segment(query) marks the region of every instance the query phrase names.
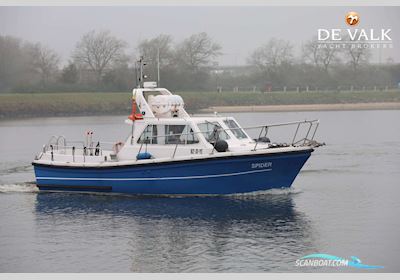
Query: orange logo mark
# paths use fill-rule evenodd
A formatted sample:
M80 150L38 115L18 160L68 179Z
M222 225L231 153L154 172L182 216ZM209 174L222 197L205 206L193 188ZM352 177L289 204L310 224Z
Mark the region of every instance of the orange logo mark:
M360 17L358 13L354 12L350 12L346 14L346 23L351 26L354 26L358 24L360 19Z

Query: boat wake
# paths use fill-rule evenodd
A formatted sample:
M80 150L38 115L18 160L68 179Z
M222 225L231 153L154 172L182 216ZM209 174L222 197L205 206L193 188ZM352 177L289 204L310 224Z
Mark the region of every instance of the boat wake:
M288 195L297 194L302 192L301 189L297 188L289 187L291 188L272 189L260 191L251 192L247 193L240 193L224 195L224 196L236 198L252 198L261 196L278 195Z
M33 182L28 182L24 183L4 184L0 184L0 193L35 193L39 191L39 190Z

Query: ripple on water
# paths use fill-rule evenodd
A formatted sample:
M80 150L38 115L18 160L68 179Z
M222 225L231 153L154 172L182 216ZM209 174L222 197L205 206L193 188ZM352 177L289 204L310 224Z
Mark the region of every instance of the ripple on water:
M66 191L60 192L69 194L86 195L107 196L122 197L153 198L170 198L177 199L181 198L183 199L191 197L193 198L196 197L222 197L239 199L243 199L260 198L264 196L270 196L291 195L301 193L301 189L290 187L292 188L272 189L268 190L258 191L247 193L239 193L223 195L176 195L170 194L166 195L162 194L158 195L153 194L151 195L139 195L133 194L115 193L111 193L75 191L71 192ZM0 193L35 193L39 192L39 190L34 182L27 182L21 183L0 184ZM48 193L52 192L59 193L60 191L44 191Z
M20 173L31 172L33 169L32 165L28 164L30 165L24 164L23 166L22 164L17 162L15 163L14 163L7 162L0 165L0 175L7 175L11 174Z

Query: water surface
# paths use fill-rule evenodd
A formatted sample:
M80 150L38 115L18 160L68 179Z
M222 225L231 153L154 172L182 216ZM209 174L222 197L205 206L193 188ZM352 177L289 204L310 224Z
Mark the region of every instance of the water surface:
M314 152L291 189L242 196L198 197L143 197L49 192L39 193L34 184L33 170L30 164L34 156L52 135L65 135L69 139L83 139L85 130L94 130L96 136L105 141L125 140L130 128L123 123L125 117L91 117L49 118L0 122L0 272L303 272L307 271L360 272L355 268L300 268L295 266L295 260L307 254L324 253L345 257L358 256L365 264L385 266L378 272L399 272L400 241L400 125L400 111L345 111L340 112L244 113L233 114L243 126L248 126L269 123L318 118L322 122L316 138L328 144ZM271 134L272 141L279 138L279 134Z

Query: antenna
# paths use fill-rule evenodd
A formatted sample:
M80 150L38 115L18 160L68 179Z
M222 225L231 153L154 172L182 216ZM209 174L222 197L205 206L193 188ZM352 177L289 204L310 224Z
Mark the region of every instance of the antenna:
M147 78L145 74L144 76L143 69L143 68L146 64L143 56L140 56L140 58L136 63L137 74L137 78L138 88L143 88L143 83L145 78Z
M160 49L158 46L157 51L157 86L160 87Z
M135 72L136 80L136 84L139 89L140 86L139 78L138 67L138 61L136 61L135 64Z

